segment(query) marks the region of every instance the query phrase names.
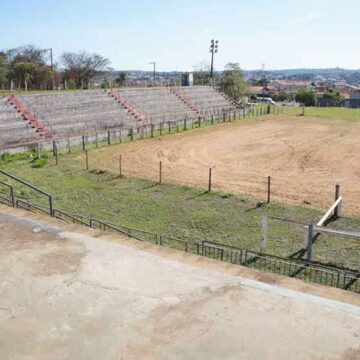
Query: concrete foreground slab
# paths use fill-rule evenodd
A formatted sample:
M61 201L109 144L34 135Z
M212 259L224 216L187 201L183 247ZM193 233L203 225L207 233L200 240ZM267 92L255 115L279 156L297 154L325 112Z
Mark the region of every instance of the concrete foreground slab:
M0 360L17 359L35 360L52 359L234 359L360 359L360 306L308 294L206 268L196 266L104 239L96 232L67 231L66 226L43 225L37 220L2 213L0 208Z

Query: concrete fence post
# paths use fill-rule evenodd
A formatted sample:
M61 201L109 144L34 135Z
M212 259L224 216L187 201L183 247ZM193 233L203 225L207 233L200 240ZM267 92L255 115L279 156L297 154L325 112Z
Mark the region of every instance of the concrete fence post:
M340 196L340 185L338 184L336 184L335 189L335 200L336 202L339 198ZM341 216L341 204L339 204L339 206L338 204L334 210L334 216L337 217Z
M268 217L267 215L263 215L261 219L261 230L262 240L260 244L260 251L261 253L265 252L267 247L268 233Z

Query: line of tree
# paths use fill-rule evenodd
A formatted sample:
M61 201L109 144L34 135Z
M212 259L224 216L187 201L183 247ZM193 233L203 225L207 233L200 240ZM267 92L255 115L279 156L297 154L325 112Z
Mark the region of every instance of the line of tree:
M194 80L194 85L209 85L212 83L219 87L221 90L236 101L240 102L246 100L246 98L249 94L249 88L246 82L243 70L239 67L241 66L237 63L228 63L225 67L224 71L221 75L214 71L213 76L213 83L211 80L210 69L210 65L205 62L201 62L194 66L194 70L193 74Z
M106 70L111 61L95 53L92 54L85 51L73 52L65 52L60 56L59 61L51 64L50 53L49 49L42 49L32 45L29 45L7 50L0 51L0 88L6 89L45 90L61 88L78 89L89 88L89 83L95 76Z

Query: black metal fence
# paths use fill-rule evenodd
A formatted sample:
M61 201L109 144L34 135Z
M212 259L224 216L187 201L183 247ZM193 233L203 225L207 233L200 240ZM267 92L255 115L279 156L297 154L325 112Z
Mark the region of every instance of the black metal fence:
M307 265L303 262L259 252L252 251L208 241L196 242L188 240L184 240L162 235L160 236L155 233L114 224L85 216L57 209L53 209L52 215L47 207L35 204L19 199L15 199L15 207L21 208L30 211L44 213L55 218L97 229L104 231L115 232L129 237L178 250L192 253L232 264L241 265L259 270L300 279L310 282L341 288L353 292L360 293L360 273L345 271L339 269L314 265ZM11 201L4 201L7 205L12 206Z

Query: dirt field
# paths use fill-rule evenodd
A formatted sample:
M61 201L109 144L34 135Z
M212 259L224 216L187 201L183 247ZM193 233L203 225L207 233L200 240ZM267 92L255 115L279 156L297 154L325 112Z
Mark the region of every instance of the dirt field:
M359 299L357 295L336 289L302 283L298 280L258 272L116 236L30 214L0 207L0 352L2 360L19 359L37 360L60 359L229 359L304 359L359 359L360 316ZM253 280L258 276L269 283Z
M91 164L118 172L118 154L122 154L124 173L157 180L160 159L162 161L164 181L171 181L187 185L207 187L208 181L208 168L213 166L213 189L240 194L246 194L266 199L267 176L272 176L272 197L280 201L295 204L308 204L318 208L328 208L333 201L335 183L340 182L344 199L344 211L348 213L360 214L360 141L360 123L352 121L281 116L277 118L273 117L257 120L248 120L206 128L157 139L152 139L101 149L91 154Z

